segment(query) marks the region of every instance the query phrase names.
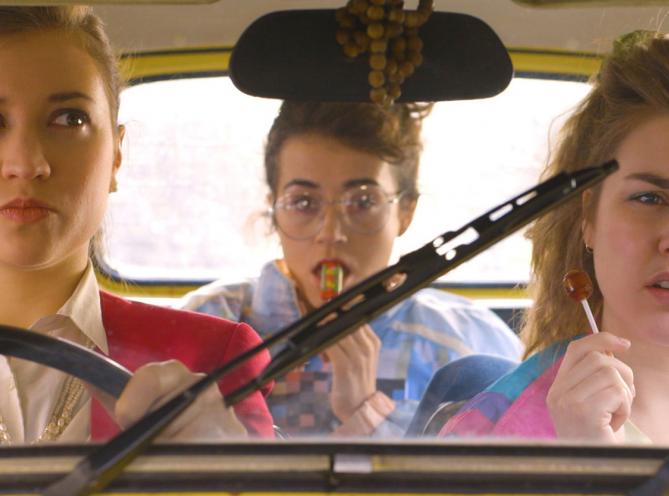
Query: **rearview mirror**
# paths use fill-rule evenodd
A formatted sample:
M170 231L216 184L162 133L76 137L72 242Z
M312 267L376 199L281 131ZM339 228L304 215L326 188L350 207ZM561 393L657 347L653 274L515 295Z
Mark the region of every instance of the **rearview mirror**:
M230 66L230 77L237 88L249 95L281 99L333 101L369 101L368 62L364 55L354 59L347 58L336 40L337 23L334 10L296 10L271 13L258 19L243 32L233 51ZM419 33L424 43L422 65L402 84L402 94L398 101L429 101L458 100L491 97L503 91L511 80L513 67L506 49L494 31L480 19L465 14L434 12Z

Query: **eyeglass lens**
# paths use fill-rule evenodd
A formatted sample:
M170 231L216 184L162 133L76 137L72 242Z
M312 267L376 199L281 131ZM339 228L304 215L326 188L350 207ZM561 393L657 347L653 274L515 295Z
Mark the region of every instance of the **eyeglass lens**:
M306 239L314 236L321 230L325 217L325 210L329 205L337 206L340 219L345 226L356 232L364 234L371 234L381 229L387 221L391 203L395 200L389 197L380 186L372 185L363 185L348 189L337 200L331 201L326 200L320 192L298 186L289 188L275 203L274 208L275 223L288 236L299 239Z

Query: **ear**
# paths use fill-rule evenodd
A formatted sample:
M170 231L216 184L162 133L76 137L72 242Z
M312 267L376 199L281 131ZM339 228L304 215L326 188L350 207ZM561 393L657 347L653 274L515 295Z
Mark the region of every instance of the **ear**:
M593 198L593 193L591 189L587 189L581 194L582 210L581 232L585 245L594 249L593 243L594 235L594 228L592 219L593 215L591 213Z
M399 206L398 212L400 224L400 229L398 235L399 236L403 235L409 227L413 219L413 218L417 204L417 199L409 199L402 201L401 199Z
M117 183L116 176L119 169L122 163L122 145L125 134L125 126L119 125L116 133L114 137L115 142L114 147L114 157L112 167L112 171L110 183L110 192L115 192Z

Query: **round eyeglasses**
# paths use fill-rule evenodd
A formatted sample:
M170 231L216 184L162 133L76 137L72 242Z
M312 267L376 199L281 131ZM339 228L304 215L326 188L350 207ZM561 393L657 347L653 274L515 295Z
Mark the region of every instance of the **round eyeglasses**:
M296 186L291 188L274 202L272 214L277 227L288 237L299 240L308 239L317 235L323 227L326 208L331 205L337 207L341 222L346 228L361 234L372 234L382 229L387 224L392 204L397 203L402 196L402 192L394 194L388 194L378 185L368 184L346 189L337 200L326 200L321 193L305 187Z

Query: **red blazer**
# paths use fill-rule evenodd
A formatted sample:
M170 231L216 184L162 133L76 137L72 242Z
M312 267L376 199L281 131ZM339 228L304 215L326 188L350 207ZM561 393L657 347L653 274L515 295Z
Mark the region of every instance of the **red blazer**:
M259 343L260 339L253 329L246 324L233 322L203 314L144 304L123 299L101 291L102 318L108 342L110 358L132 371L147 363L176 359L183 363L193 372L207 372L228 361ZM256 392L234 406L235 413L251 434L266 437L273 437L272 419L264 398L271 392L271 385L267 385L262 392ZM263 352L252 358L225 376L218 384L223 394L228 393L257 375L269 362L269 353ZM92 400L91 433L93 440L105 440L116 434L120 429L99 401Z

